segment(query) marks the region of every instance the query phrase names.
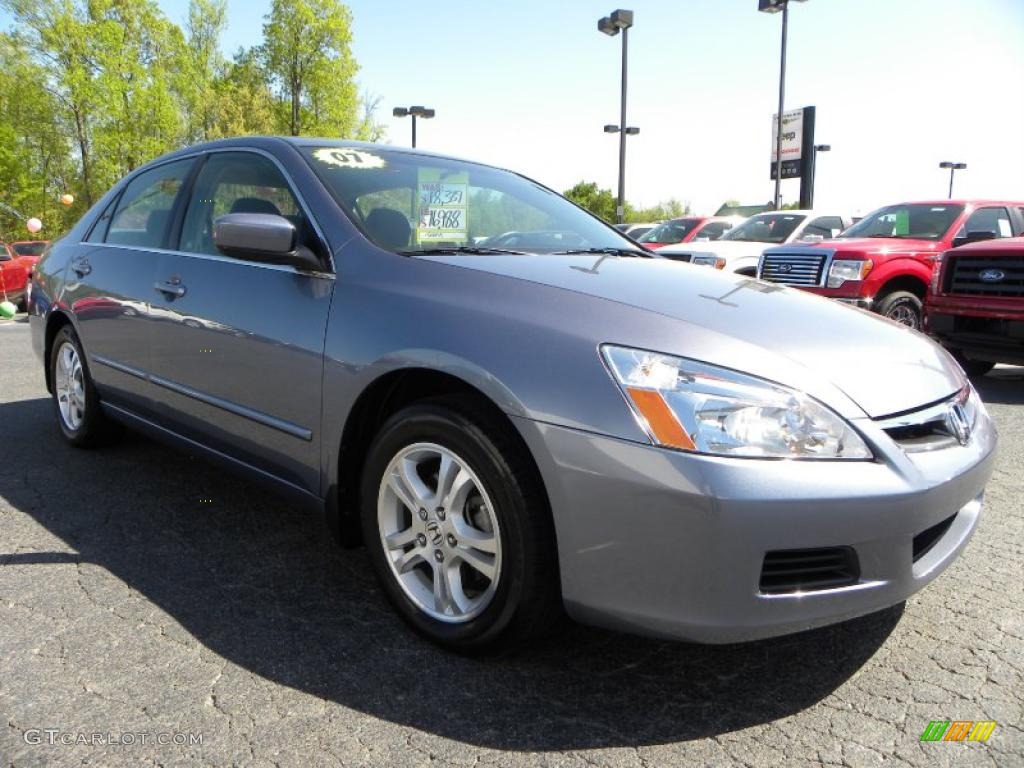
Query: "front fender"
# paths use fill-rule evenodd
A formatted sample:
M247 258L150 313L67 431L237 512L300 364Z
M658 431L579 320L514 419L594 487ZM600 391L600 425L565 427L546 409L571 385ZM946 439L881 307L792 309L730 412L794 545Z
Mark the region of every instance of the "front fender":
M886 284L896 278L909 277L917 279L926 287L930 282L934 266L933 262L925 262L912 257L898 257L881 262L877 262L864 284L864 290L861 295L871 297L878 296Z

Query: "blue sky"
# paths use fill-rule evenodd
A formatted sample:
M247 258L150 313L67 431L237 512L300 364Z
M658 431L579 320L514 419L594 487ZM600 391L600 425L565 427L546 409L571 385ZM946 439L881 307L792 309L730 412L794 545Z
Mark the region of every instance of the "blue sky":
M968 162L968 170L957 173L957 195L1024 198L1024 0L813 0L791 4L786 108L814 104L818 109L818 142L832 144L833 152L820 156L817 204L861 212L903 198L945 197L948 176L936 166L942 159ZM584 178L614 189L617 177L617 137L602 134L601 125L618 122L619 41L597 32L596 21L616 6L587 0L492 2L453 0L437 3L408 0L351 0L360 87L381 97L381 113L391 143L407 144L410 124L390 117L393 105L425 104L438 110L435 120L420 123L419 147L511 167L561 190ZM727 197L753 202L769 200L774 187L768 176L772 116L777 99L780 16L757 13L755 0L643 0L631 3L629 123L642 131L628 142L627 197L645 205L670 197L688 200L700 211L712 210ZM257 43L269 0L230 0L225 52ZM167 15L182 24L188 0L159 0ZM798 181L782 185L786 201L798 196Z

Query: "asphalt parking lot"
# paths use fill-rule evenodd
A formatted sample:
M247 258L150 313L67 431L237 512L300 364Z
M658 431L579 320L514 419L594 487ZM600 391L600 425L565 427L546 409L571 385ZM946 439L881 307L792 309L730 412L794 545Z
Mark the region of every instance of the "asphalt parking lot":
M340 552L325 537L319 524L256 488L195 459L131 434L113 448L91 452L73 450L60 439L24 321L0 321L0 714L0 766L242 765L263 766L597 766L1024 765L1024 416L1024 368L999 367L978 386L1001 431L1001 452L978 532L962 558L938 581L902 606L851 622L786 638L737 646L709 647L646 640L569 625L544 644L510 659L466 659L443 652L412 635L384 604L362 551ZM995 720L998 724L987 742L919 742L931 720Z

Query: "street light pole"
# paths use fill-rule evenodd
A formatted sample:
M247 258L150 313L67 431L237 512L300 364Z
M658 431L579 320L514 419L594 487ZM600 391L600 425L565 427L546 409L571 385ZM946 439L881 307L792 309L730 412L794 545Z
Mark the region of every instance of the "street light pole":
M956 170L963 170L967 168L967 164L962 162L943 161L938 165L941 168L950 170L950 177L948 198L952 200L953 192L954 174Z
M782 154L783 113L784 109L788 24L788 14L789 0L758 0L759 11L769 13L776 13L781 11L783 15L782 24L780 63L779 94L776 133L776 145L775 182L774 205L776 210L781 209L781 186L783 161Z
M627 90L627 40L628 30L633 24L633 11L618 9L598 21L598 30L612 37L622 31L620 121L618 126L604 126L605 132L618 132L620 136L619 141L619 161L618 194L616 212L617 223L625 223L625 170L626 136L638 134L639 128L627 127L626 118Z
M412 148L416 148L416 123L417 117L425 119L433 118L435 115L435 110L431 108L426 108L422 106L412 106L407 108L403 107L397 107L393 109L393 116L398 117L403 117L410 116L412 124Z
M775 210L780 210L781 206L782 154L783 115L784 109L786 65L788 25L788 2L784 2L782 9L783 18L782 25L779 89L778 107L776 133L776 173L774 197L775 205Z

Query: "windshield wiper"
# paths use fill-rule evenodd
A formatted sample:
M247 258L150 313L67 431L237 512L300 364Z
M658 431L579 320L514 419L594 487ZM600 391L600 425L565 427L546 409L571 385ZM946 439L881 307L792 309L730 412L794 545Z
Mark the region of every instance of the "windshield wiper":
M652 253L647 251L629 248L607 247L594 247L590 248L584 248L570 249L552 252L553 254L562 255L587 254L599 254L614 255L626 257L633 257L652 258Z
M527 255L525 252L507 249L478 246L445 246L429 248L402 250L397 252L400 254L413 256L418 255L446 255L459 254L482 255L498 255L502 254L521 255Z

